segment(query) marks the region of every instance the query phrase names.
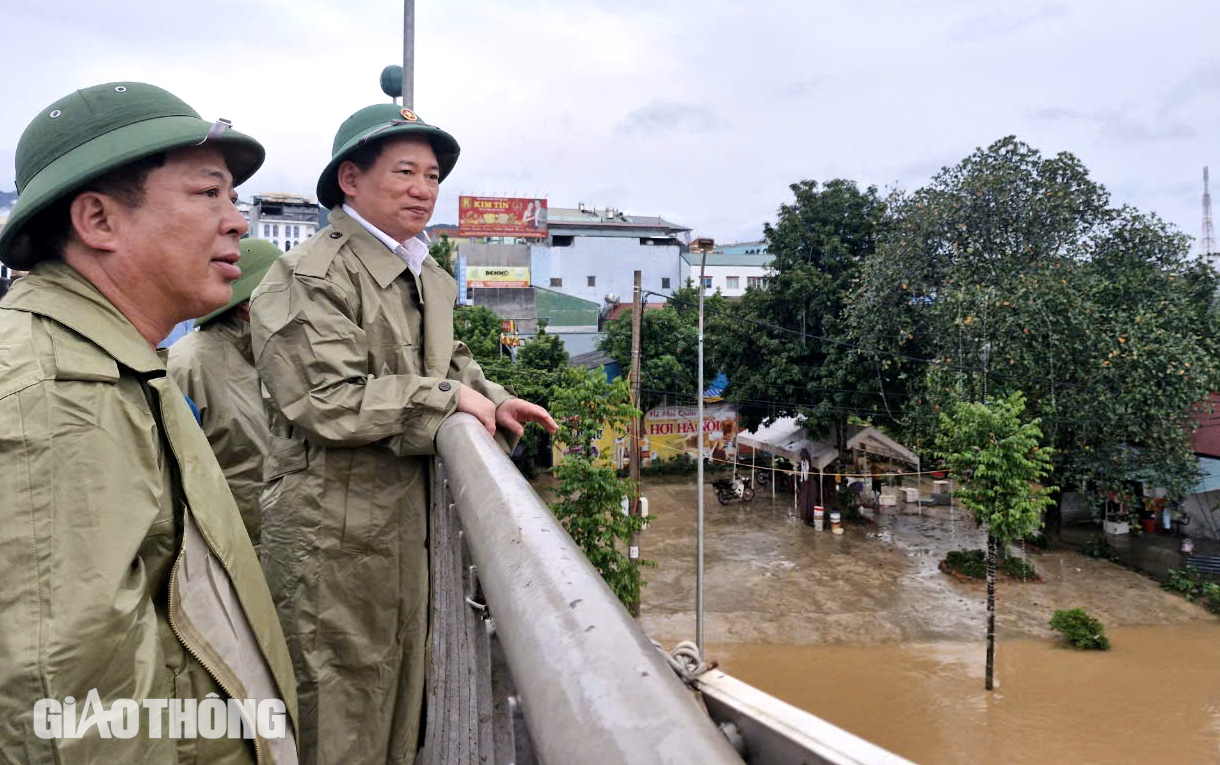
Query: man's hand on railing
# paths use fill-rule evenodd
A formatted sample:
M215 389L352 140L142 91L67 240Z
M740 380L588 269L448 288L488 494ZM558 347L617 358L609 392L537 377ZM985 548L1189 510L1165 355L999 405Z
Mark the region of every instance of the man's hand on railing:
M557 429L557 425L545 408L519 398L512 398L503 402L495 411L495 423L519 438L524 434L524 424L531 422L542 425L549 433L554 434Z
M497 422L499 418L499 414L494 403L489 399L468 385L460 385L457 406L457 411L463 412L473 415L483 426L491 436L495 436ZM518 426L518 431L522 428Z

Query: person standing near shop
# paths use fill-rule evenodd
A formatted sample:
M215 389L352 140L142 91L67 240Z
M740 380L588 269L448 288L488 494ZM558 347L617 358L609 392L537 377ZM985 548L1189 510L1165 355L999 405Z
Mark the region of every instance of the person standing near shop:
M427 539L428 480L438 427L454 411L473 414L489 432L511 440L522 435L524 423L536 421L554 433L555 423L544 409L516 398L485 378L466 347L452 336L457 283L430 256L420 235L432 215L439 186L457 162L459 146L452 136L396 105L380 104L359 110L340 125L316 190L320 203L330 209L330 225L280 258L252 297L251 320L255 362L270 399L272 438L265 475L261 556L291 649L299 683L303 762L351 765L411 761L418 744L424 686L429 593Z
M25 130L15 150L18 200L0 236L0 262L31 272L15 283L0 309L0 624L0 761L7 763L296 763L296 696L288 650L258 562L220 468L155 347L175 323L213 311L230 300L245 222L234 206L234 187L262 165L264 148L223 121L209 123L173 94L145 83L115 82L79 90L45 107ZM173 703L192 712L212 699L275 701L288 717L278 733L243 714L257 738L172 737ZM136 736L105 738L96 724L79 737L42 737L34 708L44 698L83 710L94 693L107 712L121 699L139 705ZM161 718L161 737L154 732L150 714Z
M264 460L270 433L260 381L253 362L249 324L249 299L254 289L282 252L270 241L248 238L240 241L241 259L237 262L242 275L233 285L233 295L228 304L195 321L195 330L171 346L168 355L168 372L199 411L201 426L223 471L251 540L258 549Z

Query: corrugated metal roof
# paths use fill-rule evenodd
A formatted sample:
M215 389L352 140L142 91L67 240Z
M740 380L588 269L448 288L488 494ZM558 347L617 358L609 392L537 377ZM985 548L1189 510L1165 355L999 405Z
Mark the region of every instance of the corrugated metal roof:
M612 218L603 217L602 211L590 210L586 212L579 209L551 207L547 210L547 228L557 227L566 230L574 226L600 231L612 231L618 229L661 231L668 233L677 233L690 231L692 229L667 221L661 217L628 215L617 211Z
M708 253L706 262L707 266L744 266L765 267L770 265L772 259L769 254L724 254ZM683 253L683 257L689 265L699 268L702 257L699 253L689 253Z

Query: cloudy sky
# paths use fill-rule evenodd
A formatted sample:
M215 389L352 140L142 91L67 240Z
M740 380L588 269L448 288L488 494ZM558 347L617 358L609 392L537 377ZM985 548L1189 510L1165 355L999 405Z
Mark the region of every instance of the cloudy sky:
M553 206L613 206L635 214L660 215L722 241L757 238L795 180L843 177L884 188L918 188L940 168L1005 135L1014 134L1048 154L1066 150L1079 156L1117 202L1156 212L1194 237L1200 232L1201 166L1211 163L1220 182L1220 148L1215 139L1220 113L1220 5L1204 0L1035 0L1028 4L982 0L754 0L563 0L417 0L416 111L459 138L463 157L444 187L433 222L456 222L457 194L545 195ZM208 119L224 116L265 144L269 161L240 192L284 191L311 195L339 123L355 109L384 99L377 82L382 66L401 60L402 4L397 0L210 0L193 4L168 0L60 0L40 3L6 2L0 23L5 61L0 119L0 191L14 188L13 155L23 126L45 105L76 88L119 79L150 81L179 95Z

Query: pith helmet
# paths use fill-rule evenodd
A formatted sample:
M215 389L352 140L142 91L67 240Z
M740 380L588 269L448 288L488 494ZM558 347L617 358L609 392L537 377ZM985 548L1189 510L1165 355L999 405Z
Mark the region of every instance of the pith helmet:
M0 261L13 268L27 269L47 254L34 252L27 227L32 218L57 200L110 171L159 152L214 141L225 154L236 186L251 176L261 166L266 152L255 139L227 128L227 122L208 123L200 118L198 113L174 95L158 87L138 82L113 82L79 90L47 106L28 126L18 142L16 153L16 182L19 198L0 234Z
M228 304L197 320L195 325L203 325L228 310L250 299L253 292L279 256L283 254L281 250L271 242L263 239L246 238L240 241L240 250L241 254L238 265L242 273L241 277L232 284L232 297Z
M355 150L371 141L403 135L417 135L427 138L438 160L440 180L444 180L456 164L460 151L457 141L445 131L426 123L411 110L392 104L377 104L360 109L343 122L336 134L332 149L332 159L320 176L317 187L318 202L329 209L343 201L343 193L337 181L338 166Z

